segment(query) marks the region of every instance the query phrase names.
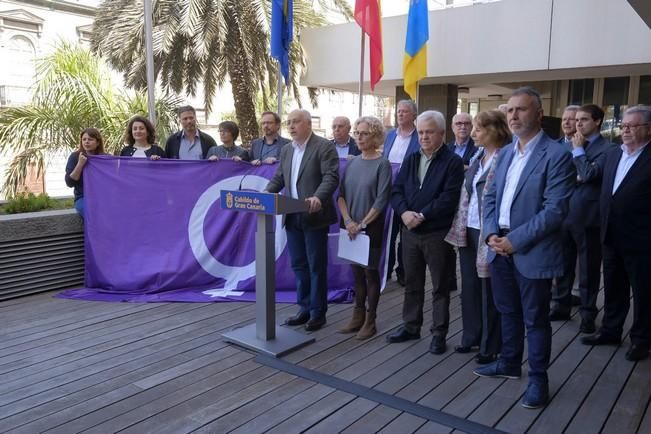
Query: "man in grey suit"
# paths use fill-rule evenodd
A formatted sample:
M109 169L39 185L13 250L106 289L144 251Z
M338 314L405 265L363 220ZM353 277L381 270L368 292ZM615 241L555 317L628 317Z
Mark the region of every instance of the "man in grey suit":
M573 190L576 174L571 161L571 154L546 135L541 128L543 112L540 96L534 89L526 87L515 90L509 100L507 116L510 129L517 138L499 154L493 182L484 199L484 236L489 248L488 259L492 278L494 300L502 319L502 349L499 359L492 364L475 369L475 374L488 377L520 378L524 346L524 330L526 326L528 347L529 383L522 402L525 408L538 408L545 405L549 398L547 371L551 350L551 328L549 318L549 304L552 279L561 276L564 270L562 256L562 243L559 230L568 210L568 202Z
M305 110L294 110L288 115L287 126L293 141L282 148L280 156L280 165L265 190L276 194L284 189L288 195L296 199L305 200L309 208L307 213L290 214L284 219L292 268L296 276L298 313L286 320L286 325L299 325L304 324L307 331L319 330L326 322L327 300L327 242L329 226L337 221L337 217L332 196L339 184L339 159L336 151L328 140L313 134L310 113Z

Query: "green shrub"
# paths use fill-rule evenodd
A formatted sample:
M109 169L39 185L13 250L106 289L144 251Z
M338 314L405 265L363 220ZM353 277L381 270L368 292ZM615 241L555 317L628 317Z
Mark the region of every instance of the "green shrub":
M54 207L55 201L46 194L44 193L35 196L33 193L22 193L9 200L4 206L4 211L8 214L13 214L40 211Z

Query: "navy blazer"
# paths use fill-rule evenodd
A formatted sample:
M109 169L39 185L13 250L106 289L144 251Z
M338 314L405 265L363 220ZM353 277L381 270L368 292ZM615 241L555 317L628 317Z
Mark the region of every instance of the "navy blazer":
M599 198L601 190L602 178L606 154L614 145L600 135L597 139L585 147L585 154L581 156L573 158L572 160L577 172L576 187L570 199L569 212L567 218L566 223L576 228L593 227L598 227L600 223L599 214Z
M571 160L571 154L543 133L541 138L524 168L518 182L512 204L510 216L510 232L507 237L513 246L514 252L512 257L516 267L523 276L530 279L548 279L561 276L564 271L563 249L560 229L568 211L569 201L575 184L576 172ZM487 241L490 236L499 233L499 212L506 182L506 175L513 158L515 142L506 147L499 153L493 181L484 197L484 233ZM495 259L496 253L490 248L487 259L490 263Z
M442 146L431 162L425 175L422 186L418 177L419 164L423 154L419 152L410 154L404 161L392 187L391 204L397 216L401 216L406 211L413 211L421 213L425 216L425 221L412 230L416 233L428 233L440 230L449 230L457 208L464 178L464 172L462 160L445 146Z
M477 148L472 138L469 138L463 156L461 157L463 161L464 166L469 166L472 158L476 152ZM449 149L453 152L455 151L455 139L447 145Z
M383 150L383 156L388 159L390 152L397 135L397 129L394 128L387 133L385 139ZM420 147L416 130L415 129L411 136L411 139L407 150L404 157L403 162L406 161L407 157L411 154L419 151Z
M358 147L355 140L351 137L349 137L348 144L348 155L351 155L356 156L361 154L361 152ZM337 146L334 140L334 139L330 142L335 146Z
M167 158L174 159L180 159L179 155L181 140L181 138L183 131L179 131L169 136L166 142L165 151ZM201 143L202 151L202 159L206 159L207 154L209 149L213 146L217 146L215 140L209 135L199 130L199 135Z
M641 254L648 255L651 244L651 145L647 145L630 169L613 196L612 191L617 168L623 151L618 147L613 147L606 154L600 200L601 232L601 241L607 245L614 245L613 240L618 240L617 246L626 254Z

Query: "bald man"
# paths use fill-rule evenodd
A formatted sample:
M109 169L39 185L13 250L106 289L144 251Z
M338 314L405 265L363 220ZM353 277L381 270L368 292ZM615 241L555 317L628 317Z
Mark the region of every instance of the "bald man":
M349 118L342 116L338 116L333 119L332 126L333 139L332 142L340 159L350 159L355 156L360 154L361 152L358 148L354 139L350 136L351 124Z

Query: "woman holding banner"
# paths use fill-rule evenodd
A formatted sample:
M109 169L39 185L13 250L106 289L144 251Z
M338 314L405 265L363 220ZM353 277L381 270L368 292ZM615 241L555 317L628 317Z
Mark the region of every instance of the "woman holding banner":
M88 159L88 155L101 155L105 154L102 136L97 128L87 128L81 132L79 148L69 156L65 171L65 181L67 186L74 188L74 207L83 220L84 216L83 179L83 171Z
M351 321L338 331L342 333L357 332L356 338L361 340L371 338L376 332L375 318L380 296L380 279L379 266L384 230L385 211L390 198L392 173L390 162L378 151L384 140L384 128L382 122L375 117L363 116L354 123L354 134L361 154L348 162L339 188L338 204L342 220L340 225L347 230L349 238L354 239L360 233L364 232L371 238L368 266L351 265L354 279L355 304Z
M158 160L166 157L164 150L155 144L155 130L153 124L146 118L142 116L133 116L129 122L124 136L125 142L129 144L121 150L120 156L127 156L137 158L147 158L151 160Z

